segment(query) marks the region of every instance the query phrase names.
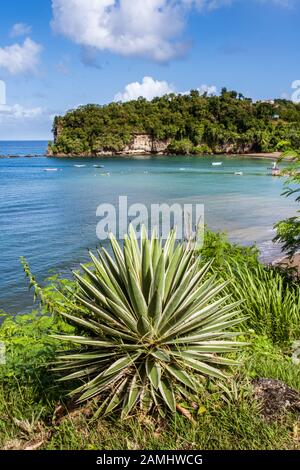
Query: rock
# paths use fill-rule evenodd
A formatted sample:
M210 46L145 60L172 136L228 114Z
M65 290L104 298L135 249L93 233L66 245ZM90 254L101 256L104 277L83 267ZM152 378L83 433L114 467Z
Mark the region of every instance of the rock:
M254 398L262 404L261 412L263 416L268 422L279 418L286 412L291 412L300 413L300 393L296 390L288 386L284 383L278 380L272 379L259 378L252 381L254 389Z
M150 154L157 153L155 154L163 153L167 150L170 140L166 139L167 140L159 140L154 138L150 135L146 134L135 134L130 144L126 145L124 149L120 152L125 155L140 154Z

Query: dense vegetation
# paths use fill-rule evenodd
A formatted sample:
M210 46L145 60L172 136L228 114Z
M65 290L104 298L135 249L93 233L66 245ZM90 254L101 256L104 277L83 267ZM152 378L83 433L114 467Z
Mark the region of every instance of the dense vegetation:
M183 154L200 154L224 152L232 153L257 152L269 152L300 147L300 104L295 104L290 101L279 99L272 102L255 102L236 92L223 89L220 96L212 96L200 95L198 91L192 91L187 95L178 95L172 94L154 99L150 102L142 98L124 103L113 103L103 106L90 104L68 112L64 117L55 117L54 125L55 144L50 144L49 150L55 154L59 153L79 155L96 154L100 151L121 152L125 145L130 143L134 133L145 133L162 140L169 139L168 153Z
M282 249L292 257L300 251L300 209L295 216L276 223L275 227L277 234L274 240L282 243ZM294 197L299 204L300 200L300 150L297 151L289 152L289 156L293 156L293 165L285 170L284 170L283 174L287 174L289 178L285 183L285 190L283 194L287 197ZM282 158L287 154L283 153Z
M58 353L65 351L65 355L80 353L85 346L63 342L57 337L63 334L70 336L83 336L89 334L82 311L74 310L74 295L80 294L76 282L52 278L47 288L40 289L25 263L25 269L30 278L30 282L42 298L42 310L27 315L5 316L0 329L0 340L6 344L7 360L0 368L0 448L12 449L175 449L300 449L298 417L292 413L283 411L278 419L269 421L263 418L260 403L253 398L253 379L263 377L278 379L300 391L299 366L292 362L293 341L299 339L300 327L300 308L293 309L293 303L300 298L299 286L288 273L262 266L259 262L257 249L231 245L223 235L207 232L204 247L201 251L199 261L200 267L213 257L214 263L210 272L217 282L229 281L226 288L231 295L228 304L245 299L240 308L249 318L236 328L241 331L236 340L250 343L248 347L232 352L229 357L242 363L241 367L232 369L233 376L222 385L218 380L204 379L198 393L193 393L193 404L184 398L180 398L178 413L164 417L146 417L142 409L138 409L124 421L120 420L118 412L106 417L96 416L100 401L95 397L79 407L66 394L78 384L78 377L68 382L58 382L59 374L52 369ZM59 314L72 312L83 324Z

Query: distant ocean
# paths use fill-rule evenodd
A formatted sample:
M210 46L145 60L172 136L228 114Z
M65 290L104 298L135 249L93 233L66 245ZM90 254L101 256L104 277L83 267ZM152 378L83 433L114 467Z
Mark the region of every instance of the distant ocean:
M39 156L43 156L46 154L47 150L48 141L0 141L0 156L34 156L38 155Z

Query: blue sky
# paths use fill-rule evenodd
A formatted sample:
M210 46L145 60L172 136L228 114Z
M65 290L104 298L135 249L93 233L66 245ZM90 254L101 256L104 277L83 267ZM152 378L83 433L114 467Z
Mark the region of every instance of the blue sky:
M300 79L299 61L300 51L300 0L41 0L10 0L1 3L0 54L0 79L6 83L6 100L0 92L0 139L50 139L53 116L79 105L93 102L103 104L116 99L131 99L142 95L148 98L170 91L181 92L194 88L216 93L224 86L241 92L255 99L267 99L275 97L292 97L291 83Z

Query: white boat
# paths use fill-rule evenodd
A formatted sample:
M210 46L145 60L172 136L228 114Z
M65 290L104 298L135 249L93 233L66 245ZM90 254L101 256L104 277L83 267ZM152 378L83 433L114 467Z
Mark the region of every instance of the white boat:
M44 171L50 172L53 171L51 172L55 171L58 171L58 168L46 168L48 169L44 169Z
M75 167L80 168L87 166L85 165L74 165Z
M233 174L241 176L243 175L243 172L236 172Z
M223 165L223 162L214 162L213 161L212 166L219 166Z
M104 168L104 165L93 165L94 168Z

